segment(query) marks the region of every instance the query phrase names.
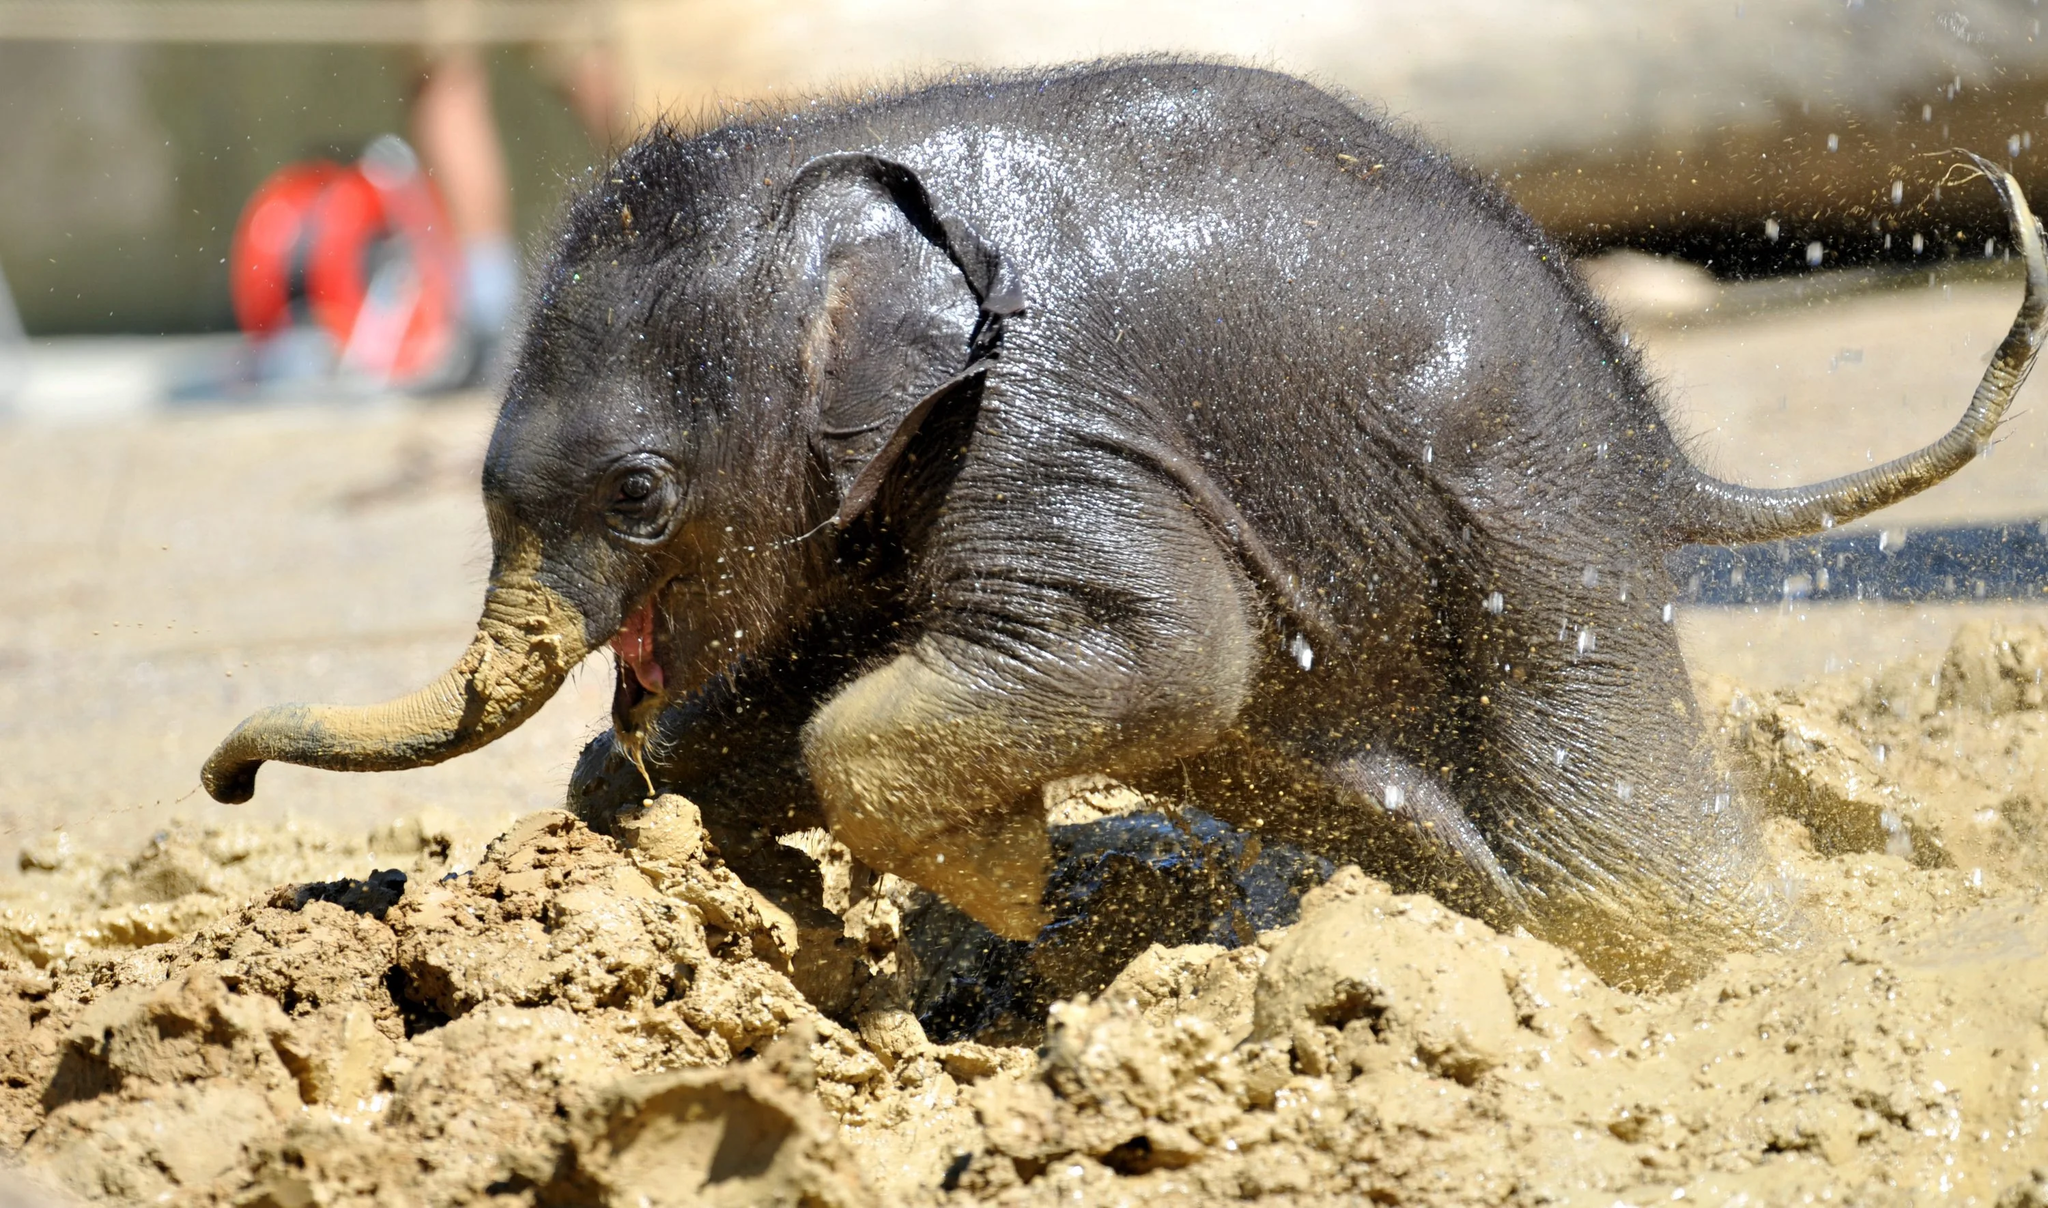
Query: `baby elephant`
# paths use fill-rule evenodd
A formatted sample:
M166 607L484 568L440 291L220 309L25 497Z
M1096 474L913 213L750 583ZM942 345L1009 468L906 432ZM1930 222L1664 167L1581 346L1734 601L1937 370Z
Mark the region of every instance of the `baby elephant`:
M482 475L496 555L476 637L449 673L413 695L373 708L280 706L246 720L206 763L205 786L220 801L246 800L264 759L359 771L431 764L488 743L534 713L585 655L610 642L618 659L613 731L587 752L571 794L592 809L672 787L706 804L728 858L768 860L775 834L823 823L866 864L927 886L1006 937L1035 934L1049 853L1042 787L1074 774L1105 773L1439 894L1470 912L1570 943L1612 977L1653 981L1794 925L1762 878L1758 823L1716 773L1673 629L1665 555L1684 542L1744 543L1813 532L1922 491L1972 460L1990 437L2048 328L2048 272L2039 229L2010 175L1976 161L2005 204L2029 275L2024 305L1957 428L1911 456L1816 487L1763 491L1716 480L1691 463L1616 326L1533 222L1443 157L1306 83L1263 71L1187 62L1121 62L949 83L641 138L574 202L543 274Z

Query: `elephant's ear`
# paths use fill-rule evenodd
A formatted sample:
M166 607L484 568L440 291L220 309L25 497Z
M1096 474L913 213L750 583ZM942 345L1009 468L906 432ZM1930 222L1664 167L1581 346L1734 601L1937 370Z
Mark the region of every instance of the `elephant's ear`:
M847 527L871 504L922 424L948 403L963 396L986 369L1005 318L1023 310L1022 294L1001 256L956 215L940 213L919 177L909 167L868 153L825 155L806 164L788 185L782 217L804 259L805 368L815 402L813 443L838 491L837 525Z

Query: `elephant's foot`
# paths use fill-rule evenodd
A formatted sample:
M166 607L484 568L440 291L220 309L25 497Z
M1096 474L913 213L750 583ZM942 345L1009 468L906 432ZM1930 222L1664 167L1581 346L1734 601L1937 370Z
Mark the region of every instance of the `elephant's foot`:
M998 934L1011 939L1031 939L1050 918L1041 903L1051 853L1037 786L1058 771L1033 756L1031 731L1002 716L1003 694L959 683L934 660L908 653L848 686L819 712L805 732L805 759L832 833L863 863L934 891Z
M608 730L591 739L582 752L568 782L566 808L594 830L610 834L620 811L641 805L653 795L640 767L630 760L620 747L615 733Z

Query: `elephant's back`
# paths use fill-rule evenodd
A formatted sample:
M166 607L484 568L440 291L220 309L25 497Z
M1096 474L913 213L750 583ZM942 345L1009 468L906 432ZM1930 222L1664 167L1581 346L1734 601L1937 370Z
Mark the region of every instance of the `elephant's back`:
M1554 243L1491 187L1363 107L1280 73L1201 62L1138 60L989 78L966 77L842 106L820 105L752 135L772 178L816 153L871 149L914 167L942 208L960 213L1019 267L1030 308L1011 336L1020 371L1063 385L1039 396L1078 424L1167 425L1305 581L1370 583L1378 570L1423 586L1431 559L1472 526L1604 541L1616 526L1650 518L1688 467L1660 417L1646 380Z

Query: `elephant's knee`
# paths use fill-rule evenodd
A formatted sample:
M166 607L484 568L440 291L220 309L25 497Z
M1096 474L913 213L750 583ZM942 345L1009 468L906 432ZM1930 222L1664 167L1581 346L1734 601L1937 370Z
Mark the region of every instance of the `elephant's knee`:
M804 761L830 829L864 864L908 879L939 893L996 932L1017 939L1034 935L1047 918L1040 902L1051 856L1043 816L1033 808L1035 783L1010 757L985 718L947 707L954 688L911 655L848 685L815 716L804 732Z
M969 706L969 695L913 655L906 655L844 687L813 716L803 732L803 759L831 826L871 827L870 819L887 818L892 827L910 836L940 830L999 804L1005 798L1001 735Z

